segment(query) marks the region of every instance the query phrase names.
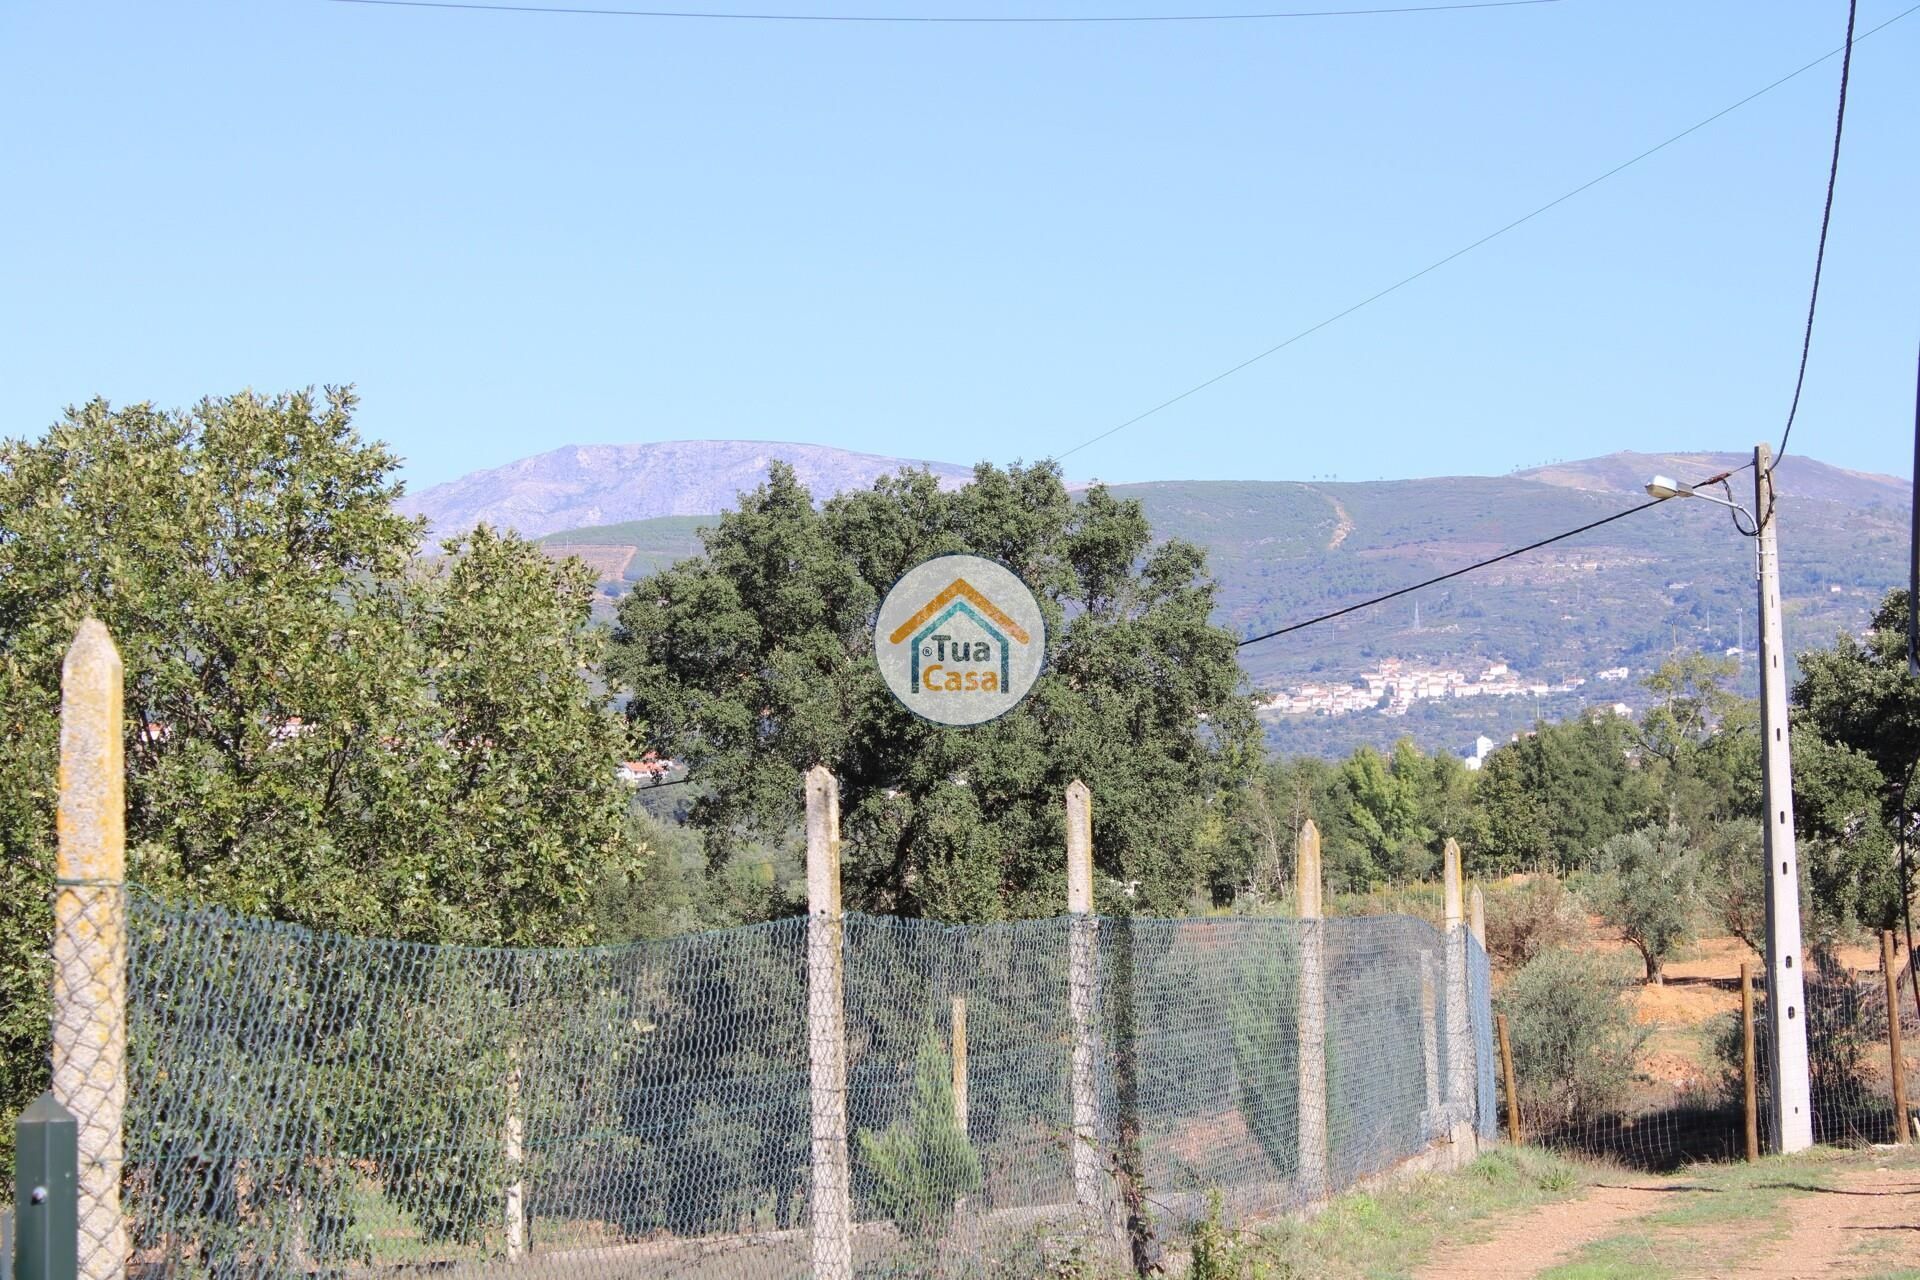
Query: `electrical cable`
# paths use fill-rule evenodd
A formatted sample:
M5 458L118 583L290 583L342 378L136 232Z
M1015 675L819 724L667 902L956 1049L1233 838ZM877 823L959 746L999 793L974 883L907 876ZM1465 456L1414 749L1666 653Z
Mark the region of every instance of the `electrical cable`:
M1848 45L1832 50L1573 189L1492 232L1255 355L1054 456L1055 462L1105 439L1195 395L1409 285L1583 193L1808 72L1841 52L1850 56L1852 45L1868 38L1919 10L1920 5L1913 5L1849 41Z
M1847 30L1841 69L1833 141L1812 284L1800 358L1793 396L1780 444L1769 467L1770 476L1784 456L1800 403L1809 360L1825 252L1833 208L1844 125L1858 0L1848 0Z
M787 14L755 12L712 12L594 8L475 3L464 0L332 0L336 2L388 7L667 19L869 24L1061 25L1102 24L1195 23L1394 15L1535 6L1560 3L1564 0L1465 0L1455 3L1375 8L1235 13L1054 16Z
M1358 611L1384 603L1430 586L1453 579L1592 530L1673 500L1668 497L1652 500L1551 536L1405 587L1278 629L1238 640L1235 647L1242 648L1336 619ZM1752 464L1748 463L1711 480L1702 480L1700 485L1720 481Z

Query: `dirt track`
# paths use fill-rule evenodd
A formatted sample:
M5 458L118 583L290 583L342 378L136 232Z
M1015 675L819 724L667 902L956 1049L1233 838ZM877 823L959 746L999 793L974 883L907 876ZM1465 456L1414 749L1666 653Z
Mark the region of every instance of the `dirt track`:
M1546 1205L1500 1225L1490 1236L1466 1248L1452 1251L1414 1273L1417 1280L1471 1280L1475 1277L1532 1277L1566 1259L1586 1245L1614 1233L1626 1221L1661 1210L1671 1198L1670 1189L1651 1183L1597 1187L1582 1197Z
M1800 1179L1789 1169L1759 1187L1786 1192L1761 1219L1736 1218L1708 1226L1663 1225L1644 1220L1719 1192L1696 1181L1643 1179L1597 1187L1580 1198L1548 1205L1500 1223L1490 1235L1416 1271L1417 1280L1465 1280L1469 1277L1534 1277L1572 1259L1584 1246L1624 1236L1623 1249L1643 1252L1648 1273L1694 1280L1722 1277L1752 1277L1756 1280L1820 1280L1884 1275L1920 1265L1920 1167L1897 1168L1861 1168L1833 1174L1825 1187Z

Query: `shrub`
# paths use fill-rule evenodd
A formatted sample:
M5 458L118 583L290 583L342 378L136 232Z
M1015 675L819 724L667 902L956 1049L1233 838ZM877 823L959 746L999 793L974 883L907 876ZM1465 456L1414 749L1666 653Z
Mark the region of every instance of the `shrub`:
M1593 909L1641 953L1648 983L1660 984L1663 961L1688 937L1699 906L1700 857L1684 827L1646 827L1610 838L1596 851L1596 875L1588 893Z
M1495 887L1486 904L1487 950L1496 963L1504 969L1519 969L1550 948L1571 947L1584 938L1587 929L1579 904L1556 875L1535 875L1522 884Z
M909 1239L927 1241L944 1234L958 1199L980 1189L983 1174L977 1154L957 1125L949 1059L939 1036L929 1031L916 1056L912 1092L906 1113L881 1133L860 1130L857 1145L872 1177L872 1199L875 1207L891 1219Z
M1508 1019L1517 1091L1522 1107L1556 1125L1618 1109L1625 1099L1637 1053L1646 1033L1636 1026L1626 984L1597 957L1559 948L1544 951L1515 974L1495 1000Z

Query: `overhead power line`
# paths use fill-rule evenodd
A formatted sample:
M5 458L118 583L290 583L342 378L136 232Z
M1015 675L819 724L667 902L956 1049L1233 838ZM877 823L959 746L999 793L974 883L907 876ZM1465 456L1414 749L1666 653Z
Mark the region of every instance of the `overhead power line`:
M1188 14L1019 16L963 15L867 15L845 14L681 11L472 3L461 0L333 0L337 2L390 7L561 15L696 20L867 24L1061 25L1093 24L1198 23L1377 16L1525 7L1560 3L1564 0L1472 0L1468 2L1372 8Z
M1781 441L1770 468L1776 467L1785 453L1800 403L1809 359L1825 252L1833 207L1844 125L1857 6L1857 0L1848 0L1847 30L1841 69L1833 141L1812 284L1795 388Z
M1915 4L1854 38L1848 44L1828 52L1638 154L1459 249L1227 369L1054 456L1057 461L1101 441L1171 407L1264 360L1331 325L1392 294L1578 196L1795 79L1839 54L1850 55L1852 45L1868 38L1919 10Z
M1363 601L1277 629L1239 640L1236 646L1242 648L1330 621L1392 600L1440 583L1451 580L1567 539L1639 513L1673 499L1657 498L1525 545ZM1747 464L1698 483L1694 488L1717 482L1753 464Z

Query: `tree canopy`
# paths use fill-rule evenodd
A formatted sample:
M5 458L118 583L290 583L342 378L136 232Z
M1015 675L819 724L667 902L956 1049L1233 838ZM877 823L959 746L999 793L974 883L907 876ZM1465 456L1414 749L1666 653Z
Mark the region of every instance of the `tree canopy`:
M586 628L593 584L581 565L555 566L530 542L484 530L445 543L437 559L415 559L422 526L394 512L396 457L354 432L350 391L265 397L245 392L179 412L92 402L70 411L39 440L0 440L0 887L0 1055L10 1112L43 1079L61 660L80 620L92 614L106 623L125 661L129 873L145 889L314 926L418 940L524 944L581 940L590 935L590 885L604 869L630 865L638 854L623 828L627 800L615 777L625 729L588 680L600 639Z
M1180 541L1154 543L1141 508L1096 486L1075 500L1054 465L977 468L971 484L945 491L929 473L906 471L817 506L789 468L776 462L768 480L704 534L706 553L640 581L621 602L607 667L644 742L686 760L704 792L690 811L716 862L749 838L792 828L804 769L824 762L840 781L847 900L875 910L962 920L1054 913L1063 902L1064 785L1078 776L1095 794L1095 855L1108 895L1127 885L1135 907L1161 911L1187 905L1209 883L1210 810L1257 753L1257 735L1229 632L1209 622L1214 590L1199 549ZM989 556L1012 568L1035 591L1047 619L1048 664L1026 701L996 722L953 729L921 719L896 702L883 684L872 652L871 621L890 584L920 560L957 551Z

